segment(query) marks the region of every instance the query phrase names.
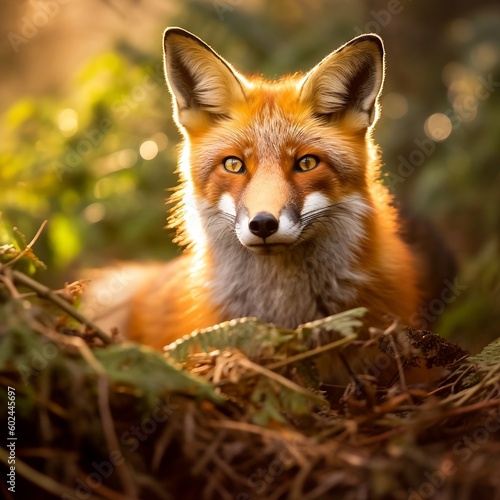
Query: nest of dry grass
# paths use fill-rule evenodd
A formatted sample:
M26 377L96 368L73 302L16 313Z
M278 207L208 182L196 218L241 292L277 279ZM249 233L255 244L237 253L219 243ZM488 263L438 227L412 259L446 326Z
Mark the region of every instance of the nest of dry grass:
M4 498L127 499L358 499L421 499L500 498L500 344L492 343L479 356L469 357L457 346L433 334L393 325L385 331L373 330L370 341L355 340L363 311L356 310L290 331L250 319L227 323L194 335L171 347L164 355L134 344L116 343L78 314L71 304L79 293L76 285L54 292L5 264L0 269L0 404L14 414L15 452L7 439L0 444L0 489ZM319 384L315 360L324 351L335 352L349 374L347 382L334 387ZM327 332L332 335L330 344L314 349L304 347L312 336ZM359 371L350 360L371 351L371 363ZM412 367L422 373L439 373L424 384L410 377ZM7 480L13 457L15 470L15 493Z

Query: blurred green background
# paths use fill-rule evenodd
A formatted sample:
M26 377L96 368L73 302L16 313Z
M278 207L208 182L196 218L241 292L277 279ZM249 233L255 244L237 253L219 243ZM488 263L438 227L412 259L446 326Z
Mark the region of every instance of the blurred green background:
M402 0L363 1L359 0L196 0L72 0L4 1L0 9L2 83L0 87L0 245L8 239L6 228L17 226L30 240L45 218L50 222L34 248L48 267L37 279L56 287L81 275L79 270L125 259L168 259L180 251L170 244L171 234L164 229L166 189L175 185L174 167L179 136L171 118L171 105L161 70L162 30L175 24L196 33L243 72L259 72L271 78L285 73L308 69L331 51L362 32L376 32L384 38L388 57L382 115L374 135L382 147L387 182L406 206L430 220L458 259L460 291L444 304L433 305L440 318L435 330L475 350L500 334L500 6L497 0L441 2Z

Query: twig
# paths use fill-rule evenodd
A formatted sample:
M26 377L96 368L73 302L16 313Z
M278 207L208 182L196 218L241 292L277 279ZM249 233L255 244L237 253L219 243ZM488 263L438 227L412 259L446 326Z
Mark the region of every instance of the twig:
M29 396L39 405L45 407L54 414L63 419L68 419L69 414L66 409L62 408L60 405L53 401L47 401L43 400L39 394L34 393ZM22 392L26 390L26 385L20 381L14 381L10 379L0 375L0 384L6 387L8 386L15 387L16 391Z
M120 446L115 431L113 419L109 405L109 381L105 370L96 358L89 347L81 338L75 337L71 341L80 351L84 358L98 375L97 387L98 393L98 406L104 432L109 451L115 450L120 452ZM126 498L131 500L139 498L137 488L130 470L125 460L122 464L116 464L117 472L126 493Z
M351 335L317 348L309 350L305 352L294 355L286 358L286 359L266 365L267 370L275 370L296 362L320 355L330 350L335 349L351 342L357 338L357 335Z
M347 479L348 473L347 471L337 471L328 475L319 482L320 483L307 493L303 495L302 500L314 500L320 498L328 498L327 494L329 493L333 496L333 488Z
M68 314L95 332L95 334L104 344L109 345L113 343L112 339L100 328L93 322L84 316L66 301L49 288L43 285L17 270L12 270L12 276L15 281L31 289L37 293L37 295L53 302Z
M12 279L9 278L5 273L6 269L5 271L4 269L3 274L0 274L0 281L4 283L4 284L7 288L14 299L20 299L21 295L16 288L13 283ZM1 268L0 271L2 271Z
M476 385L467 390L461 392L450 396L442 402L451 402L459 398L457 402L453 405L459 408L464 406L465 402L469 400L486 386L490 385L492 376L497 376L500 371L500 364L493 367L490 371L486 373L483 379ZM493 383L497 383L496 379Z
M200 498L216 498L220 500L231 500L235 497L231 493L230 494L221 482L219 474L215 474L210 471L204 471L202 475L206 478L205 485L202 491L201 490Z
M404 373L404 369L401 360L401 354L396 344L396 342L392 334L388 334L390 343L394 353L394 357L396 361L401 386L401 390L404 392L408 391L405 377Z
M191 466L190 473L194 476L199 475L204 468L211 459L212 461L217 449L221 444L221 443L226 436L225 431L221 431L216 437L206 448L204 452L198 460Z
M407 427L396 427L398 428L391 429L385 432L357 441L356 444L358 446L365 446L374 444L380 441L383 441L394 436L401 434L407 431Z
M454 381L452 377L456 376L456 371L452 373L443 381L439 387L428 393L428 396L432 396L437 394L448 389L454 391L455 389L460 383L468 374L474 370L473 365L468 365ZM449 380L453 380L451 383L445 383Z
M212 462L216 465L218 469L224 473L233 480L234 483L239 483L244 485L248 485L248 478L245 477L239 474L224 460L216 453L214 453L210 458ZM230 498L234 498L232 495Z
M283 432L277 430L256 425L241 421L225 420L209 420L205 423L211 427L233 430L253 434L260 435L260 436L278 440L283 440ZM289 428L286 435L288 441L292 441L302 444L305 446L311 446L311 441L304 435Z
M8 262L2 265L0 265L0 269L2 267L9 267L11 266L17 261L25 255L28 251L32 249L32 247L37 240L44 229L48 222L47 220L44 220L41 225L37 232L30 242L24 249L20 251L18 255Z
M357 338L357 335L352 335L338 340L317 348L285 358L286 359L265 365L265 369L273 371L288 365L310 358L315 357L328 351L342 346L349 343ZM234 383L233 381L227 379L212 383L216 387L222 387ZM250 379L258 374L256 373L248 373L240 377L239 381Z
M246 358L242 358L237 362L241 365L252 370L257 374L263 375L269 379L273 380L279 384L295 392L315 401L318 404L323 406L325 403L325 399L293 382L287 378L272 371L267 368L252 362Z
M55 496L61 497L64 496L74 497L75 493L74 489L65 486L60 484L51 478L37 471L16 456L16 472L26 479L37 486L41 489L53 494ZM0 461L5 463L7 466L9 454L5 449L0 447ZM105 498L94 494L93 499L98 500L106 500Z
M136 470L135 475L137 482L142 488L147 491L150 498L154 497L155 499L160 500L172 500L172 496L170 492L166 489L164 485L159 482L158 476L154 477L148 474L149 472L147 469L145 473L141 473ZM122 496L119 500L126 500Z
M163 430L163 431L159 437L155 442L155 446L153 456L151 462L151 468L153 472L158 473L161 461L176 431L175 425L166 425Z
M495 399L487 401L483 401L464 407L460 407L450 410L443 415L446 418L453 416L457 416L471 412L488 408L496 406L500 407L500 399Z
M366 382L362 381L358 376L353 370L344 356L341 351L339 354L339 358L349 375L353 381L356 389L363 395L364 399L370 408L372 408L376 405L374 399L366 388Z
M311 472L318 461L318 457L311 457L310 461L302 466L299 470L292 482L288 497L291 500L299 500L305 497L304 488L307 478Z

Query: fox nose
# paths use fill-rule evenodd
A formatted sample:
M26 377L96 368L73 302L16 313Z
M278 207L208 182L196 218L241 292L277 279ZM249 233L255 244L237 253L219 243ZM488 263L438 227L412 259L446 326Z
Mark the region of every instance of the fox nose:
M279 223L277 219L271 214L267 212L261 212L256 214L253 218L249 223L249 228L252 233L257 236L263 239L267 238L273 234L278 230Z

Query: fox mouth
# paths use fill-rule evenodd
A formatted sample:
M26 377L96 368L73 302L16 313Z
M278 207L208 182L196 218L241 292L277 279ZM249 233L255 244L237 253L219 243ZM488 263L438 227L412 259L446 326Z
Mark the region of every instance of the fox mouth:
M290 244L280 243L262 243L260 244L252 244L247 246L247 248L254 252L260 255L272 255L284 252L290 247Z

